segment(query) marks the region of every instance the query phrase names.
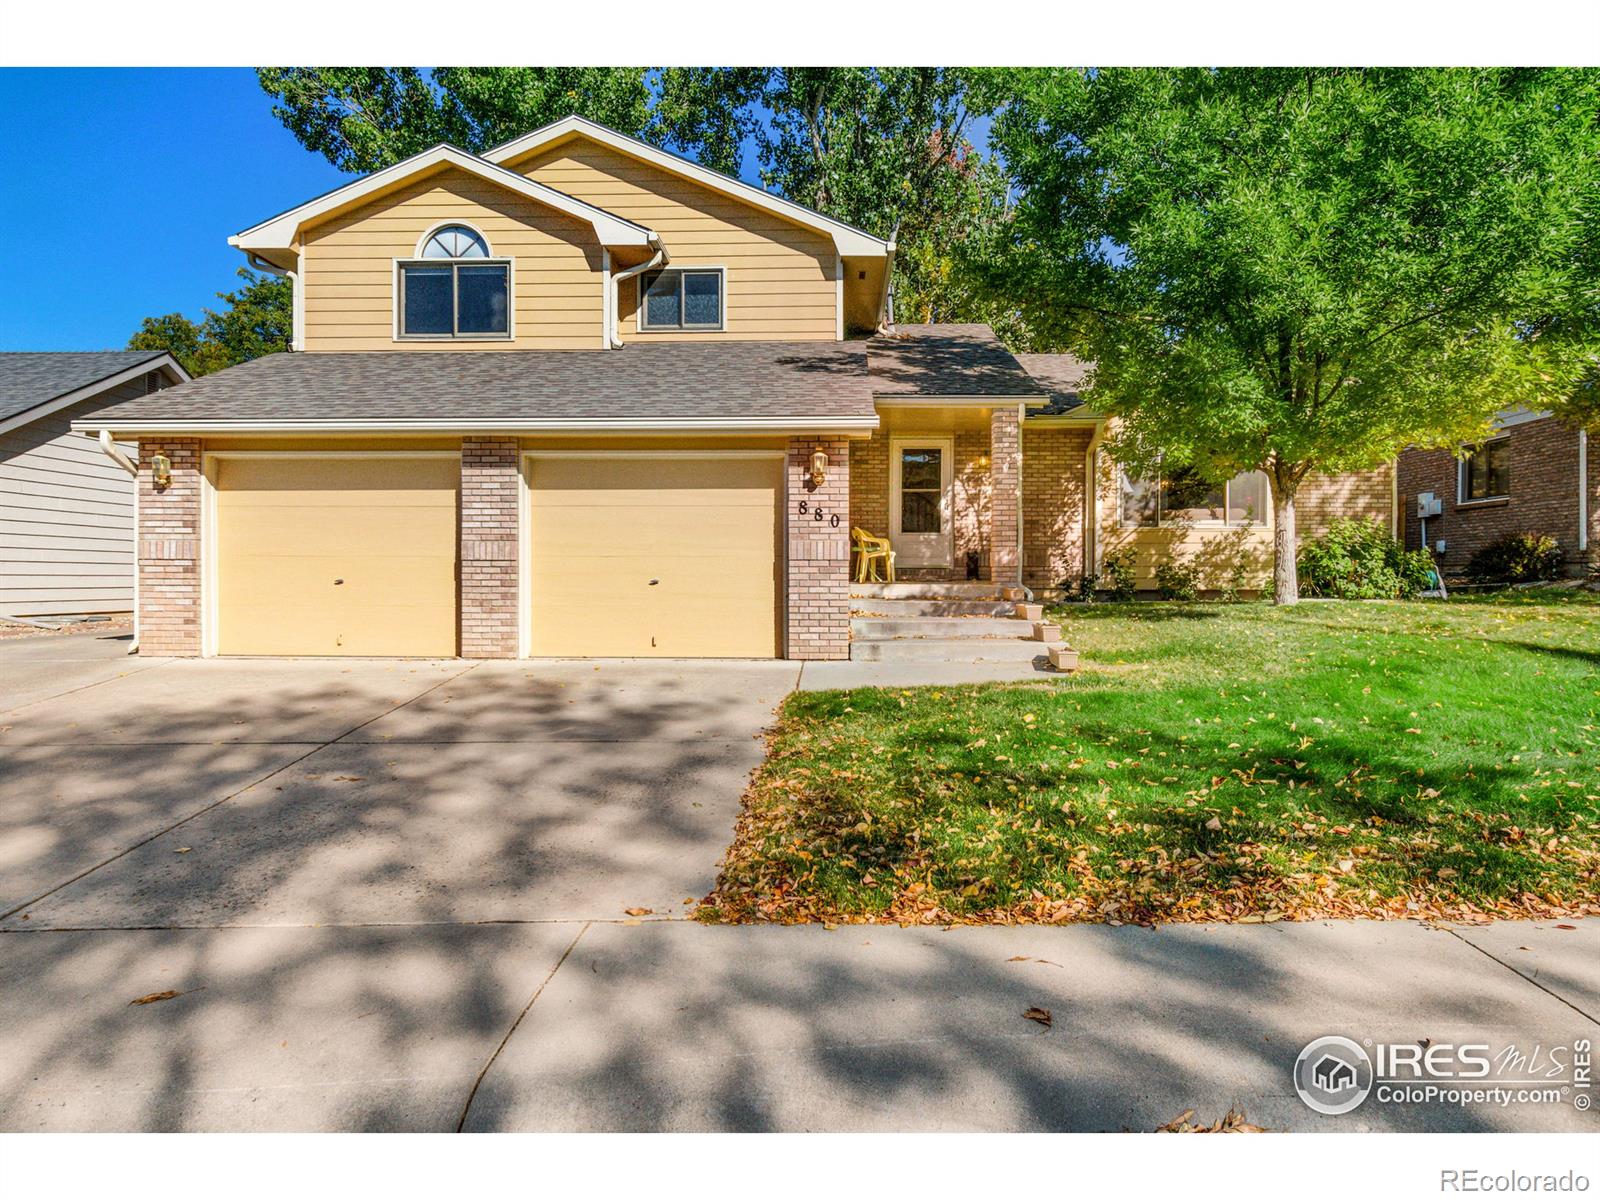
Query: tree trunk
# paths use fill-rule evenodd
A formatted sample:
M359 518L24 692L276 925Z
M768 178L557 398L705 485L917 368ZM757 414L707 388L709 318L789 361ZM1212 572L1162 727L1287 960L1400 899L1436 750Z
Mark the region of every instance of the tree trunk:
M1298 592L1295 495L1297 489L1282 486L1276 478L1271 478L1274 512L1274 605L1291 605L1298 602Z

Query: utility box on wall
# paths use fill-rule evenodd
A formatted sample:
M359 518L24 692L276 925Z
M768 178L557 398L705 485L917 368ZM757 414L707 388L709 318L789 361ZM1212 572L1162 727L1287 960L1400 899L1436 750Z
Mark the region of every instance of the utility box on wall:
M1422 492L1416 496L1416 515L1419 520L1425 520L1440 516L1442 512L1442 501L1431 492Z

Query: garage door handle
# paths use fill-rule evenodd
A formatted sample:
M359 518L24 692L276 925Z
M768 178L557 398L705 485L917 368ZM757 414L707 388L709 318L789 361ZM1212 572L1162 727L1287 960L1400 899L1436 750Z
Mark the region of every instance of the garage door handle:
M659 584L660 580L658 579L652 579L648 582L650 586L655 586Z

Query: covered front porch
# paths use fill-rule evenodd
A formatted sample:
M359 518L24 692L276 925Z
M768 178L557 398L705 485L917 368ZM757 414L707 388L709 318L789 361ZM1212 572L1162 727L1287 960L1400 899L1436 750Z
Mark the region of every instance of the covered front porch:
M851 442L850 517L852 527L889 540L894 551L896 580L933 582L987 581L999 585L1022 583L1022 501L1021 407L1018 403L932 402L907 403L879 400L880 427L868 439Z

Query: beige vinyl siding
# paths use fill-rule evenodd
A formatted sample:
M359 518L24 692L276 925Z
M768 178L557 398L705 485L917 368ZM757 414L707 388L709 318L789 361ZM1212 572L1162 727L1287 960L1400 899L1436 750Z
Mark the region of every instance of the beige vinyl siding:
M145 394L144 375L128 383L0 435L0 615L37 616L83 613L127 612L132 610L134 489L132 478L105 456L94 439L68 430L70 421L92 415L113 402ZM135 444L123 447L132 458L138 453Z
M458 170L448 169L411 182L348 213L332 217L306 230L302 255L305 305L304 334L306 351L514 349L599 349L603 341L602 253L588 225ZM485 235L493 257L512 259L513 339L398 341L394 338L396 272L393 260L413 258L423 233L444 222L465 222Z
M837 333L836 253L833 239L580 136L505 164L510 169L660 233L674 267L713 266L726 268L725 328L721 331L680 332L640 331L637 326L637 280L621 284L619 301L621 333L643 340L833 340Z

